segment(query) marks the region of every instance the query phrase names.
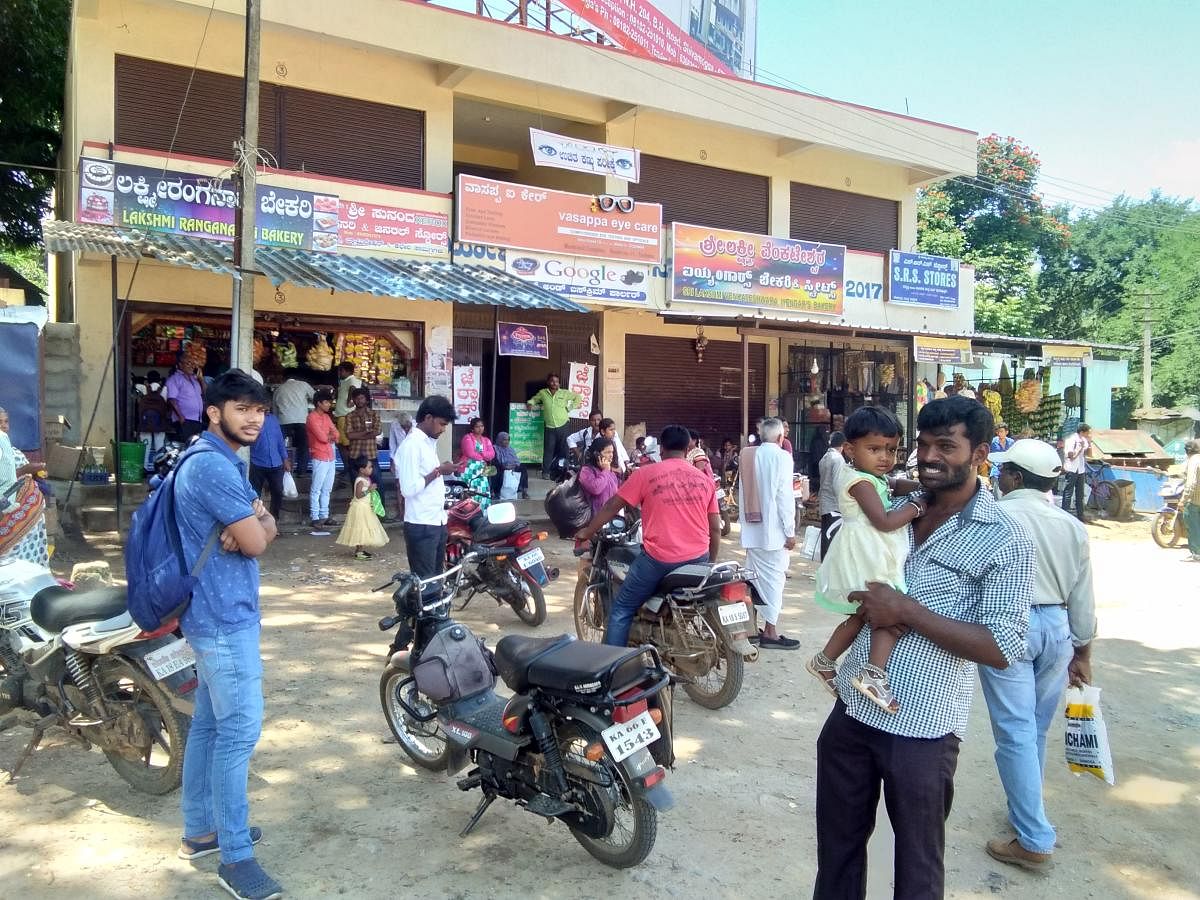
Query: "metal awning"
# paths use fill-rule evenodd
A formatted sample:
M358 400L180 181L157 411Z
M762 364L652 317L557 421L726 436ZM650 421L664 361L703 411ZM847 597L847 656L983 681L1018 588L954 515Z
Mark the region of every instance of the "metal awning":
M313 288L390 297L531 309L550 309L569 312L588 312L587 308L498 269L439 260L419 260L397 257L348 255L263 246L256 249L255 265L277 287L286 283ZM135 259L143 256L167 263L239 277L232 263L232 244L188 236L92 224L50 220L43 222L45 249L52 252L88 252Z

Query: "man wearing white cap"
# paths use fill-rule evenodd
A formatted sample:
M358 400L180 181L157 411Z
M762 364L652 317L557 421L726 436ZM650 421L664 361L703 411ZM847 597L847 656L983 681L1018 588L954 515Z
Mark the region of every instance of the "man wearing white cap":
M1009 819L1018 837L993 839L987 843L987 853L998 860L1032 870L1048 869L1057 836L1045 813L1042 788L1047 730L1058 712L1065 685L1091 683L1090 646L1096 631L1092 576L1087 530L1074 516L1045 499L1063 465L1055 449L1039 440L1025 439L1016 441L1007 451L989 454L990 461L999 466L1000 508L1027 531L1036 546L1037 570L1028 630L1026 657L1002 670L980 665L979 672L996 743L995 758L1008 803Z

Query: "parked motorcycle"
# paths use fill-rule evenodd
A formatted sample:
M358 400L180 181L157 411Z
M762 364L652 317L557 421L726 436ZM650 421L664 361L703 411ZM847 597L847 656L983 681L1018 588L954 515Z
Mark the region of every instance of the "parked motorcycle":
M1167 549L1174 548L1187 539L1187 529L1185 520L1180 508L1183 494L1184 480L1170 477L1160 488L1159 495L1162 499L1162 505L1156 514L1151 524L1151 533L1156 545Z
M546 539L547 532L534 533L528 521L516 519L515 508L511 503L494 503L484 512L473 499L463 499L450 508L448 515L448 532L445 564L451 568L463 561L469 548L475 543L503 553L487 555L465 565L463 577L465 586L469 591L459 610L465 609L473 597L480 592L490 594L498 604L509 604L525 624L536 627L546 620L546 605L543 588L558 575L558 569L546 569L544 551L534 543Z
M465 627L448 617L449 606L468 566L502 551L471 547L459 565L426 582L401 572L376 591L394 586L395 614L378 622L383 632L399 626L380 683L381 704L394 736L415 764L431 771L454 774L473 766L457 783L460 790L482 790L481 802L459 836L469 835L496 797L507 799L541 817L563 821L586 851L606 865L621 868L637 865L650 853L656 837L657 812L672 806L663 767L673 765L669 674L652 648L621 649L580 642L567 635L544 639L511 635L500 639L494 655ZM496 671L515 694L507 701L493 692Z
M649 645L655 648L682 683L687 696L708 709L719 709L732 703L740 691L744 676L744 662L757 660L758 651L748 640L752 596L748 585L755 575L735 562L685 565L668 574L633 619L629 640L630 646ZM611 605L641 548L636 527L617 517L603 528L592 543L590 564L585 578L577 585L574 601L575 630L582 640L602 641ZM586 545L576 553L588 553Z
M720 476L714 476L716 495L721 523L721 536L726 536L730 533L732 522L737 520L739 515L737 496L736 475L726 480Z
M12 781L53 725L61 728L85 749L98 745L119 775L135 789L151 794L167 794L180 786L184 751L193 705L191 697L197 683L192 652L174 622L152 633L143 632L129 617L124 588L103 588L77 593L58 583L47 569L20 559L0 561L0 714L22 707L40 714L27 747L9 773Z

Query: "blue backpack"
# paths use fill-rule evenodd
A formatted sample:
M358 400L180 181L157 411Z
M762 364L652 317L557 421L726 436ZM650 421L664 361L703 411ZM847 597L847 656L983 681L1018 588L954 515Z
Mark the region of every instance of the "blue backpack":
M132 618L144 631L153 632L181 616L189 604L201 571L216 547L221 527L215 525L203 550L190 572L186 567L181 537L176 516L175 480L179 470L191 457L214 450L203 441L198 441L179 458L174 468L134 513L124 552L127 585L127 606Z

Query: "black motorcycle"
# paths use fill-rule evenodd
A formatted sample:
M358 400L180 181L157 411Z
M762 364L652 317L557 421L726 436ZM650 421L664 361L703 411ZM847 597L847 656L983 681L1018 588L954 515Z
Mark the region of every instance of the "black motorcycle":
M674 805L664 783L666 767L673 765L670 676L653 648L615 648L579 641L569 635L540 639L512 635L501 638L493 655L465 626L449 619L448 611L462 574L462 566L500 551L476 548L446 574L424 581L402 572L376 591L396 585L393 595L396 614L379 621L381 631L400 626L388 652L388 662L380 682L381 704L393 734L413 762L426 769L454 774L472 766L457 783L460 790L482 790L479 806L459 836L467 836L496 797L507 799L541 817L563 821L586 851L606 865L623 868L640 864L651 851L656 835L658 812ZM496 672L515 693L507 702L493 692Z

